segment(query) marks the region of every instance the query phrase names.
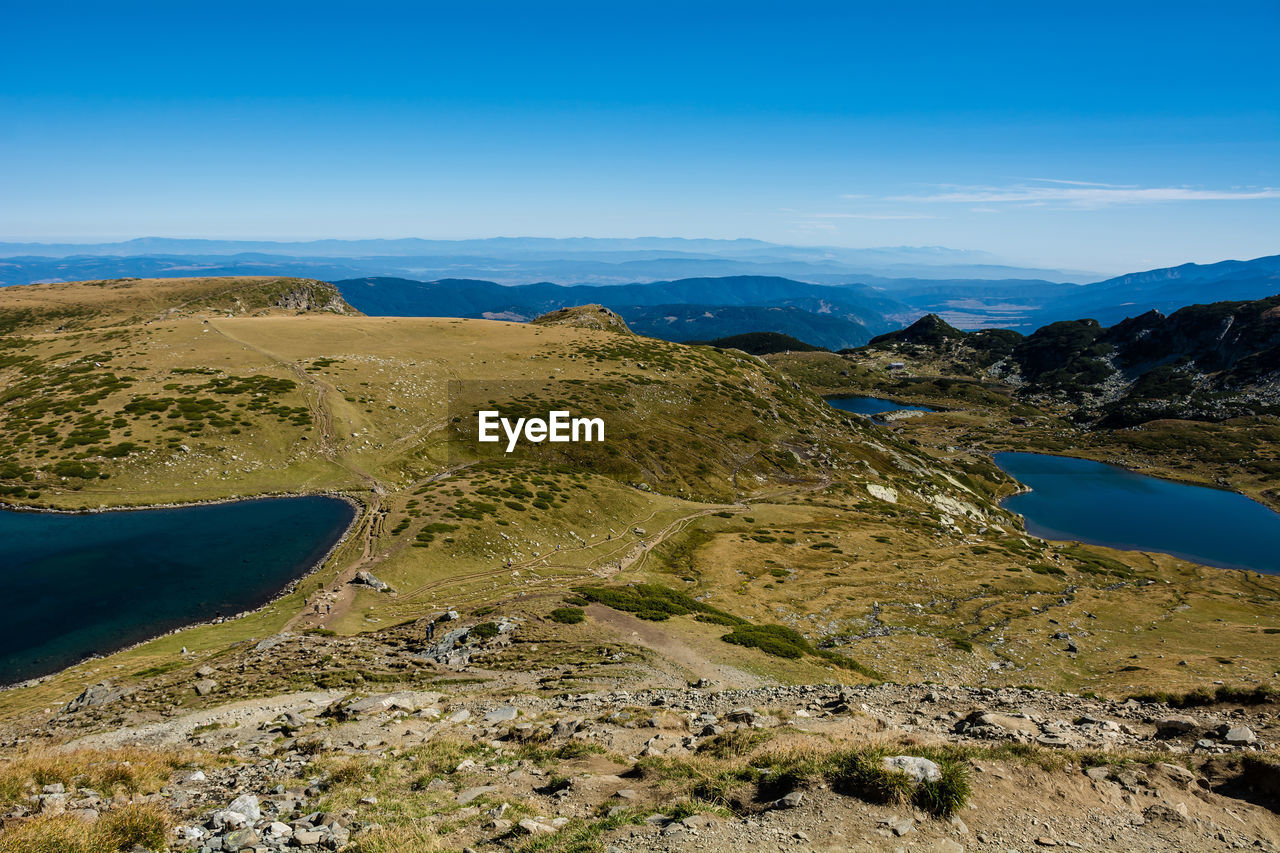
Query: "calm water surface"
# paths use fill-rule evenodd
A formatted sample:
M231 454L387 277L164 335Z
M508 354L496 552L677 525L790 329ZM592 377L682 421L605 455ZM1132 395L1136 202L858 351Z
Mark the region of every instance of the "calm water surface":
M1040 538L1078 541L1121 549L1162 552L1205 565L1280 574L1280 514L1238 493L1172 482L1136 473L1118 467L1087 460L1030 453L1001 452L994 456L997 466L1033 491L1009 497L1001 505L1025 517L1027 530Z
M873 416L893 411L915 411L932 412L937 410L928 407L900 404L889 400L873 397L862 396L860 397L830 398L826 401L834 407L841 410L862 415Z
M178 627L262 606L292 581L312 568L338 541L354 517L355 509L345 501L317 495L165 509L69 514L0 511L0 579L10 603L0 624L0 684L39 676L73 664L91 654L104 654L161 634Z

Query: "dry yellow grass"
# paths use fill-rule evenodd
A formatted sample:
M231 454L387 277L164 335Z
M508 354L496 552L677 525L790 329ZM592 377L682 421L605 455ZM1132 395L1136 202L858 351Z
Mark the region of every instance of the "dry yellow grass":
M83 787L92 789L107 797L120 793L130 794L155 792L166 784L175 770L213 763L209 757L194 750L155 751L138 748L123 748L112 750L57 750L47 749L0 756L0 806L8 806L39 790L42 786L60 783L70 790Z
M148 850L165 849L171 829L176 823L175 817L160 805L143 803L127 805L107 812L91 824L76 816L56 815L40 815L30 820L13 824L0 831L0 853L118 853L141 847Z

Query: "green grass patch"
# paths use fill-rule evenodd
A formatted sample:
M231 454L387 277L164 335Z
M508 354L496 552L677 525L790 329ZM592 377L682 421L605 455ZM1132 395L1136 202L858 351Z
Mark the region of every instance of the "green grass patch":
M548 614L548 618L555 622L563 624L577 624L583 622L585 618L585 611L579 607L563 607L554 609Z

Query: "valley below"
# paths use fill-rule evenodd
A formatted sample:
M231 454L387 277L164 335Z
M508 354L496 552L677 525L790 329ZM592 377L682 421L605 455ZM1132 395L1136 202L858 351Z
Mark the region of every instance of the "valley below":
M105 574L73 591L114 616L143 613L163 587L144 576L180 575L206 605L233 587L251 594L153 622L145 637L111 629L64 663L0 692L0 850L351 850L726 850L761 844L795 850L1274 849L1280 847L1277 672L1280 668L1280 575L1210 566L1166 553L1039 538L1006 501L1024 488L992 459L999 450L1073 456L1244 494L1275 510L1280 426L1269 409L1204 422L1167 418L1113 430L1075 416L1081 403L1040 394L936 345L898 340L847 351L766 354L641 338L605 308L567 309L536 321L364 316L327 283L271 276L64 283L5 288L0 310L0 493L9 508L87 512L31 518L98 522L171 510L97 511L210 502L209 512L295 495L355 514L307 512L305 534L272 519L229 520L205 533L183 520L144 534L119 568L81 554ZM523 417L561 408L605 421L605 442L530 445L512 453L474 441L474 411L485 406ZM46 609L77 600L21 549L6 561L17 631L32 636ZM906 409L875 422L865 405L842 412L825 398L885 398Z

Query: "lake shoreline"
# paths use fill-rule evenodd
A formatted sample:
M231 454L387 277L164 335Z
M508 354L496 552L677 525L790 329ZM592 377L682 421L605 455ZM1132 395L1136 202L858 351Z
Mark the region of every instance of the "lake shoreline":
M1095 462L1124 470L1128 472L1183 485L1212 489L1239 495L1276 511L1280 511L1268 506L1260 500L1239 489L1211 481L1202 481L1183 477L1172 474L1158 473L1133 467L1119 462L1087 456L1083 456L1057 450L1048 450L1017 448L1003 448L988 451L986 455L994 460L994 456L999 453L1026 453ZM1087 452L1088 448L1083 448L1081 452Z
M1266 504L1239 490L1154 475L1110 462L1058 452L1003 450L989 454L993 464L1011 479L1017 490L999 499L999 507L1020 517L1027 534L1049 541L1071 542L1123 551L1165 555L1206 568L1271 575L1280 574L1280 566L1272 567L1259 549L1256 530L1265 537L1280 515ZM1099 501L1116 500L1109 492L1134 491L1134 486L1121 487L1101 480L1096 472L1106 469L1131 478L1131 482L1147 483L1141 499L1108 516L1091 515L1073 502L1082 497L1087 498L1093 511ZM1180 528L1175 524L1160 534L1167 544L1153 544L1150 519L1144 519L1143 511L1155 513L1165 520L1194 509L1196 513L1215 512L1223 514L1216 529L1211 520L1197 514ZM1091 470L1029 470L997 459L1002 456L1061 460L1096 467ZM1218 529L1228 528L1244 519L1251 519L1255 511L1264 519L1239 538L1240 547L1224 549L1217 541L1204 544L1215 537ZM1041 480L1038 485L1030 482L1038 478L1076 476L1087 491L1078 496L1061 487L1062 480ZM1247 502L1248 510L1214 499L1214 505L1196 504L1197 496L1210 491L1223 496L1222 500ZM1043 503L1022 510L1009 504L1031 494L1038 494ZM1130 529L1121 531L1110 524L1117 517L1131 517ZM1177 535L1168 543L1173 528L1184 534L1181 543ZM1098 532L1077 529L1092 526Z
M324 497L343 501L353 510L352 516L333 543L308 569L295 577L260 604L228 616L193 621L104 652L92 653L75 662L42 675L16 682L0 683L0 693L40 685L86 663L133 650L150 643L191 629L222 624L255 614L293 594L300 583L321 571L341 547L346 544L352 532L366 516L370 506L349 493L341 492L318 491L312 492L269 493L250 497L239 497L177 503L144 505L125 507L102 507L85 510L68 510L37 508L21 509L0 505L0 511L6 511L68 515L85 515L160 509L176 509L252 502L262 500L308 497Z
M167 509L176 509L250 502L260 500L306 497L327 497L341 500L351 505L359 514L367 506L349 492L322 490L298 492L270 492L249 496L240 495L227 497L165 503L155 503L131 505L115 505L76 509L68 509L29 505L17 505L0 501L0 511L73 515L87 515L107 513Z

